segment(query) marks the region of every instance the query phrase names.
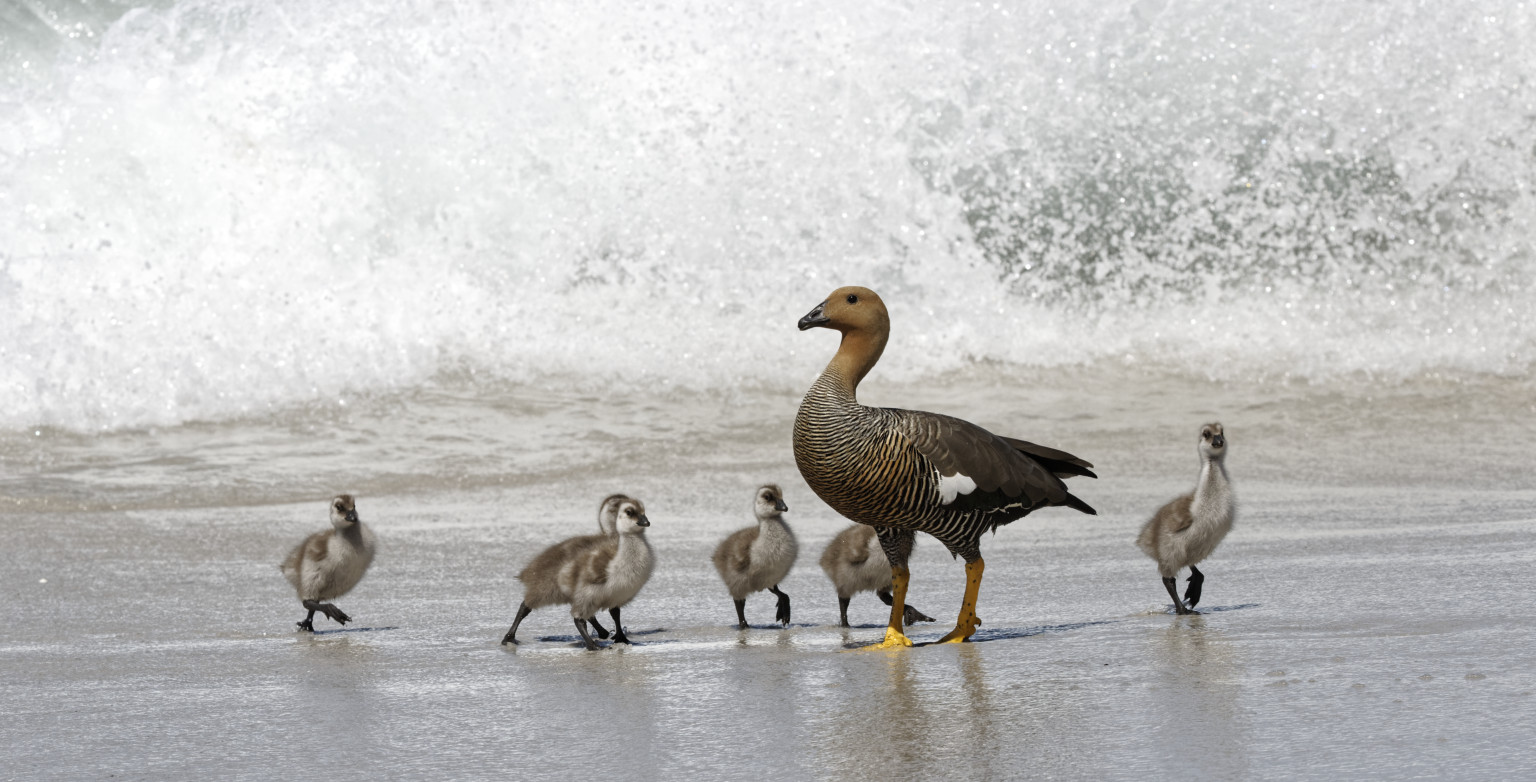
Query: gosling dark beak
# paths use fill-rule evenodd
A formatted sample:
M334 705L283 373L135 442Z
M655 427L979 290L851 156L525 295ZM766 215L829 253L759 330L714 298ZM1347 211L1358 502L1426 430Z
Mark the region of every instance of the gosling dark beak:
M1221 435L1217 435L1213 438L1212 443L1213 447L1219 448L1224 447L1224 437Z
M826 304L825 300L819 304L810 312L799 320L798 325L799 330L803 331L814 327L823 326L829 322L829 318L824 315L824 311Z
M780 512L788 512L788 506L781 500L775 500L775 506L776 510Z
M346 521L353 523L358 523L358 518L357 514L355 510L349 511L345 514Z
M637 526L644 527L650 526L650 522L646 516L642 514L643 515L639 516L636 522Z

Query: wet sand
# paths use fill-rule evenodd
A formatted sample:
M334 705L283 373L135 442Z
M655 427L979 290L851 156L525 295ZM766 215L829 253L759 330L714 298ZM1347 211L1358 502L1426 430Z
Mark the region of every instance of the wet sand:
M1417 436L1385 437L1376 420L1425 403L1281 401L1227 420L1241 514L1234 532L1208 563L1202 616L1172 616L1154 567L1131 543L1146 513L1194 480L1193 436L1202 414L1150 396L1148 414L1193 416L1188 433L1134 428L1135 411L1088 420L1037 418L1010 427L1095 458L1105 478L1074 484L1102 515L1045 510L982 541L988 564L974 643L889 653L848 650L879 638L886 610L869 593L853 599L851 631L835 628L837 600L814 560L843 523L800 484L772 428L737 427L722 406L721 423L644 442L656 458L605 456L612 440L583 436L571 469L495 486L359 493L359 510L382 542L377 564L354 592L336 602L356 619L345 631L321 618L314 636L293 631L303 612L275 567L289 546L324 524L324 501L173 506L108 478L158 469L150 485L240 493L218 465L143 467L144 451L110 440L87 449L96 462L54 451L50 470L11 473L0 574L7 599L0 643L0 779L406 778L578 773L658 778L836 779L970 774L979 778L1149 779L1515 778L1536 764L1536 626L1530 608L1536 517L1530 455L1517 458L1528 422L1490 430L1478 416L1421 419ZM581 651L567 612L538 610L520 628L521 647L499 647L521 592L512 575L544 544L591 528L597 498L621 488L647 499L657 575L625 613L635 646ZM749 631L735 631L731 603L707 562L714 541L747 521L751 490L761 479L783 482L803 554L783 588L793 597L794 625L771 628L771 596L748 599ZM919 538L910 601L941 620L912 630L916 641L933 641L954 622L964 572L933 539ZM1309 445L1303 418L1338 434ZM985 394L946 407L962 414L985 407ZM1484 448L1452 448L1474 431L1485 431ZM253 440L233 424L204 436ZM152 436L181 443L198 435L184 431Z

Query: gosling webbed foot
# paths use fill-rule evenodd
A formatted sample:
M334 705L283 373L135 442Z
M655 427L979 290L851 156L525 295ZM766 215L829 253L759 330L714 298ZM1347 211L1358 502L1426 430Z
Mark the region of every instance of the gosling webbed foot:
M778 597L775 620L786 627L790 624L791 618L790 599L788 595L778 589L776 584L768 590Z
M586 620L577 617L574 621L583 641L585 646L588 651L596 651L601 648L594 641L588 631Z
M311 625L310 629L312 630L312 620L315 613L322 613L334 621L344 625L351 621L350 617L340 609L332 604L320 602L316 600L306 599L302 603L310 613L305 622Z
M1177 614L1182 615L1196 613L1187 608L1177 593L1177 582L1175 577L1164 577L1162 580L1165 588L1173 601Z
M592 617L587 620L590 624L597 638L605 640L609 638L610 632L601 625L595 617Z
M904 605L904 624L908 626L912 625L918 622L931 622L935 621L933 617L925 615L922 612L910 605Z
M743 630L750 629L744 614L745 599L734 600L735 607L738 617L738 629Z
M524 603L520 603L520 605L514 621L509 630L502 640L501 644L505 645L509 643L513 645L518 645L515 635L521 622L531 613L531 609Z
M312 633L314 632L313 624L311 619L306 619L296 623L299 630Z
M1187 580L1188 584L1184 597L1186 605L1192 609L1198 604L1201 596L1204 577L1202 573L1192 565L1190 568L1191 574Z

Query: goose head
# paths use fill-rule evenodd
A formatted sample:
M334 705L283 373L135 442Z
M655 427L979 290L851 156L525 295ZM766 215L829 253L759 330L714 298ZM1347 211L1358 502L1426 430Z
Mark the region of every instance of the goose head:
M626 497L617 503L615 522L618 534L624 534L643 535L650 523L646 515L643 503L636 499Z
M334 528L343 529L355 525L359 522L353 497L347 493L335 497L332 501L330 507L330 518Z
M881 298L874 291L858 286L840 287L798 321L798 328L803 331L813 328L827 328L839 331L843 335L839 350L828 367L847 380L850 387L856 387L858 383L877 362L886 344L890 328L889 314Z
M1226 440L1222 423L1214 422L1203 425L1201 429L1201 437L1199 445L1199 451L1203 459L1212 459L1221 460L1226 454Z
M783 499L783 495L779 487L773 484L761 486L757 491L754 502L754 511L757 519L767 519L789 510Z
M625 494L613 494L603 499L598 509L598 521L600 529L606 534L610 535L617 534L617 520L622 504L634 501Z

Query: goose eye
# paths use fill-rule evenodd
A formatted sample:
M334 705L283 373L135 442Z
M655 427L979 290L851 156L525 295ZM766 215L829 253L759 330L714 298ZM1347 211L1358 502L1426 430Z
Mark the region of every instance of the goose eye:
M857 304L859 300L857 294L849 294L846 298L847 304Z

